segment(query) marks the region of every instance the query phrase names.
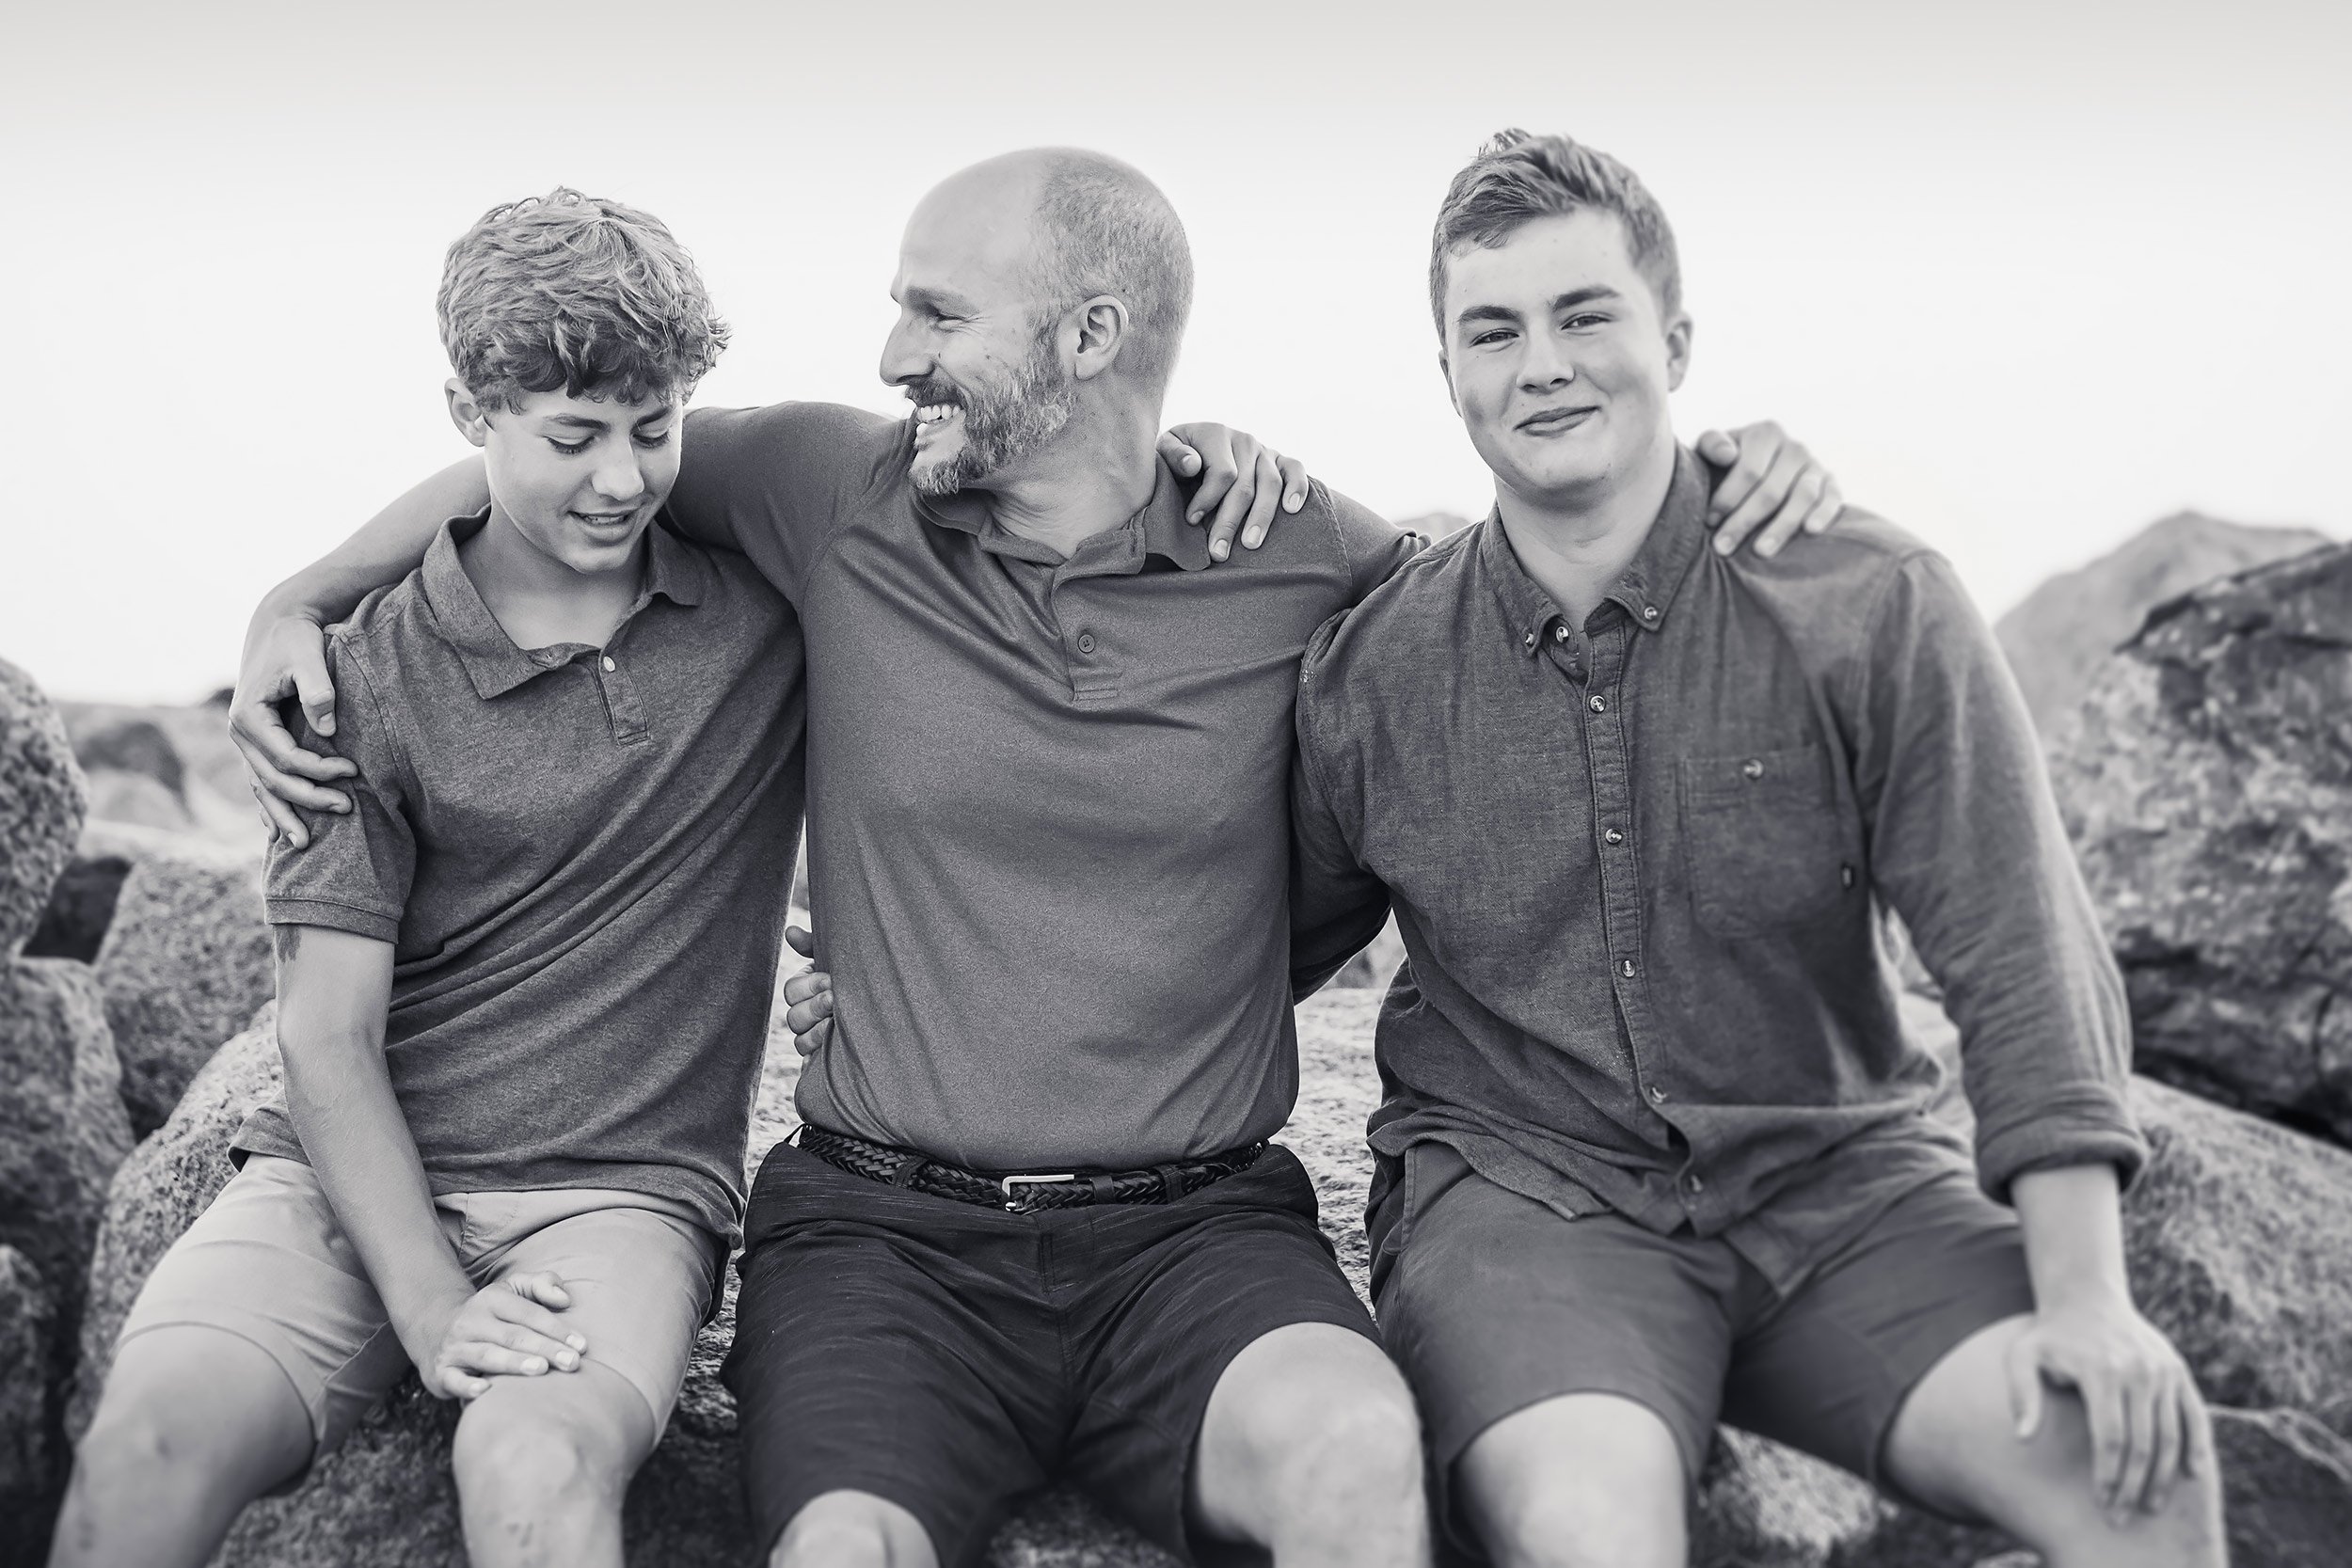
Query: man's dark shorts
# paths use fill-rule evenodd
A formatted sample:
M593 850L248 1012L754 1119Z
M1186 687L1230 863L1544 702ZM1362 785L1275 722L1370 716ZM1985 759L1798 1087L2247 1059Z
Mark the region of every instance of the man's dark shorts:
M1937 1178L1898 1200L1783 1297L1727 1243L1682 1232L1661 1237L1610 1212L1571 1219L1476 1175L1451 1148L1422 1144L1410 1151L1411 1172L1387 1201L1407 1207L1376 1282L1381 1331L1419 1396L1440 1489L1470 1442L1496 1421L1547 1399L1575 1393L1613 1393L1649 1407L1673 1432L1689 1479L1699 1475L1718 1419L1796 1447L1883 1486L1879 1465L1883 1440L1911 1388L1948 1353L1983 1327L2033 1308L2020 1230L2010 1212L1991 1202L1964 1173Z
M1210 1396L1232 1357L1263 1335L1295 1323L1330 1323L1377 1338L1319 1228L1311 1181L1290 1151L1273 1145L1248 1169L1167 1205L1108 1205L1016 1215L886 1185L844 1172L787 1145L768 1156L751 1191L735 1338L723 1376L738 1401L750 1517L763 1555L804 1504L835 1489L868 1492L903 1506L923 1524L946 1568L977 1561L995 1528L1020 1495L1058 1477L1074 1481L1166 1548L1188 1556L1184 1517L1191 1456Z

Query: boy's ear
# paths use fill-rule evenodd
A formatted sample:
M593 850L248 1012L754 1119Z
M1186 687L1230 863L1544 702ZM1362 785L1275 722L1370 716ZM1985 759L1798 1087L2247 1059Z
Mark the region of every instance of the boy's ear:
M1438 359L1441 375L1447 387L1450 404L1459 418L1462 411L1451 379L1450 360L1447 352L1441 347Z
M445 395L450 415L457 429L473 446L482 447L486 444L488 426L486 416L470 391L461 380L453 377L445 382Z
M1686 314L1677 317L1666 328L1668 388L1671 392L1679 388L1689 369L1695 327L1692 318Z

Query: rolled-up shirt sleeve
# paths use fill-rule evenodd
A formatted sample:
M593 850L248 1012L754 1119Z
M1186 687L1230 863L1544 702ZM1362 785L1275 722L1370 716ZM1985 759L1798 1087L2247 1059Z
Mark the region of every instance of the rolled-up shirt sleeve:
M328 669L337 692L337 734L324 737L301 722L296 738L314 752L345 756L358 768L357 775L334 783L353 802L349 813L303 812L311 840L306 848L293 849L281 836L272 845L265 874L265 917L270 924L316 926L396 943L413 880L417 847L405 812L407 772L373 685L358 657L338 638L327 645Z
M1902 560L1886 583L1848 686L1855 778L1875 885L1905 922L1960 1031L1964 1089L1977 1118L1976 1157L1984 1190L2004 1202L2012 1179L2033 1169L2107 1162L2129 1182L2147 1151L2126 1106L2131 1026L2122 985L2064 832L2028 714L1992 633L1942 558L1923 551Z

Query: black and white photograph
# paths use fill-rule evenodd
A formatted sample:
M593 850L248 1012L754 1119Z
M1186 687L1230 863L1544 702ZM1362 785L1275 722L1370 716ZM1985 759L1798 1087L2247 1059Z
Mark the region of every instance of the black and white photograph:
M0 39L9 508L0 529L0 1568L2347 1568L2352 1554L2352 12L2341 0L1619 3L1011 0L990 6L97 0L10 8Z

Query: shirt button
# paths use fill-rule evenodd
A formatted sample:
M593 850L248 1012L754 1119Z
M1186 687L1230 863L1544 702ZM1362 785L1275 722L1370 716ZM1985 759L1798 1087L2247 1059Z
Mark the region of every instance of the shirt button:
M1663 1104L1669 1097L1667 1091L1662 1087L1653 1084L1647 1087L1647 1097L1653 1104Z
M1656 622L1661 612L1656 605L1645 607L1642 612L1644 620L1650 622Z
M1565 642L1568 641L1569 633L1567 628L1564 626L1557 626L1554 631L1555 641Z
M1090 632L1082 632L1077 641L1078 649L1083 654L1090 655L1096 650L1096 640Z
M1696 1172L1692 1172L1684 1178L1685 1188L1692 1196L1703 1193L1705 1189L1705 1181Z
M1752 758L1743 763L1740 772L1750 781L1759 780L1764 776L1765 768L1760 760Z
M1524 635L1524 646L1532 652L1537 645L1537 634L1531 630Z
M1606 701L1602 696L1596 694L1589 698L1589 707L1596 713L1601 713L1606 711Z
M1605 830L1603 836L1606 843L1612 846L1619 845L1623 843L1625 835L1621 830L1613 827Z
M1635 977L1637 972L1635 963L1631 958L1621 959L1620 972L1623 976L1629 979Z
M617 667L615 660L610 657L606 657L601 660L603 670L609 673L616 671Z

